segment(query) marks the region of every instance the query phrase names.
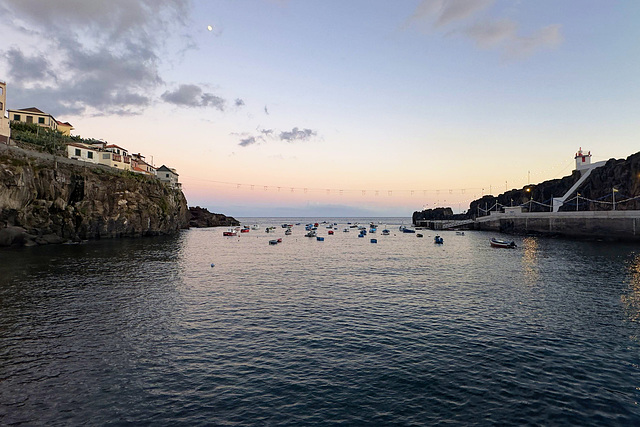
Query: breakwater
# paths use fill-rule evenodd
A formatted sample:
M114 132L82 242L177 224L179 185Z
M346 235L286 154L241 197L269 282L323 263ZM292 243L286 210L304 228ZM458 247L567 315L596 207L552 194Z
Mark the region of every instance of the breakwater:
M588 239L640 241L640 211L589 211L585 212L532 212L528 213L500 212L492 212L487 216L480 217L473 220L453 221L442 220L418 221L415 225L435 229L460 228L498 232L523 235L532 234Z

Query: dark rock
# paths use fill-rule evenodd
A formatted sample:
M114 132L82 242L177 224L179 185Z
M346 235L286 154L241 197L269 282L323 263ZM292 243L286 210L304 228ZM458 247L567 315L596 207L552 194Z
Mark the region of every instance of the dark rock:
M236 226L241 224L238 221L232 217L228 217L222 214L218 214L209 212L208 209L197 206L195 207L189 207L190 218L189 223L189 227L200 228L223 226Z
M4 246L21 245L25 243L26 237L26 230L21 227L11 226L1 229L0 230L0 246Z

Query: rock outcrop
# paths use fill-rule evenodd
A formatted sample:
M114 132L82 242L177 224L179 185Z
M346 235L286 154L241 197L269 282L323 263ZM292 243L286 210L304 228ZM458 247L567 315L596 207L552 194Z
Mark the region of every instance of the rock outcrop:
M45 244L115 237L171 234L188 227L189 213L185 197L181 190L169 187L152 177L95 165L87 165L77 161L18 149L0 144L0 246Z
M613 188L617 189L616 198L616 210L640 210L640 198L631 199L640 195L640 151L624 159L611 159L602 166L594 169L577 191L581 194L579 210L598 211L613 210L612 202ZM413 213L413 220L414 224L421 220L468 219L486 215L493 206L524 206L525 211L534 212L549 211L552 198L563 196L581 178L581 172L573 171L571 175L562 178L525 186L521 189L513 189L497 196L487 195L471 202L467 213L454 215L443 207L432 210L417 211ZM560 211L576 210L576 203L562 205Z
M222 226L237 226L241 224L238 221L232 217L228 217L222 214L218 214L209 212L208 209L197 206L195 207L189 207L190 216L189 225L190 227L199 228Z

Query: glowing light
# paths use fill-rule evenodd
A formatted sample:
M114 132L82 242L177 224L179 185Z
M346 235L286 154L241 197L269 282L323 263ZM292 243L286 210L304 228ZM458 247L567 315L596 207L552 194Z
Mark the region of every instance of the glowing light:
M213 29L214 28L210 25L207 26L208 31L212 31Z

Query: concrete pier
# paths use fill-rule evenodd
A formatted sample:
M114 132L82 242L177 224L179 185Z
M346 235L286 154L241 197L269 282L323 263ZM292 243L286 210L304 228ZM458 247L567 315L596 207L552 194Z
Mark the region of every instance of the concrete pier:
M514 234L537 234L589 239L619 240L640 241L640 211L595 211L573 212L542 212L530 213L510 212L504 213L492 211L489 215L466 221L424 221L415 225L436 229L459 228L493 231Z

